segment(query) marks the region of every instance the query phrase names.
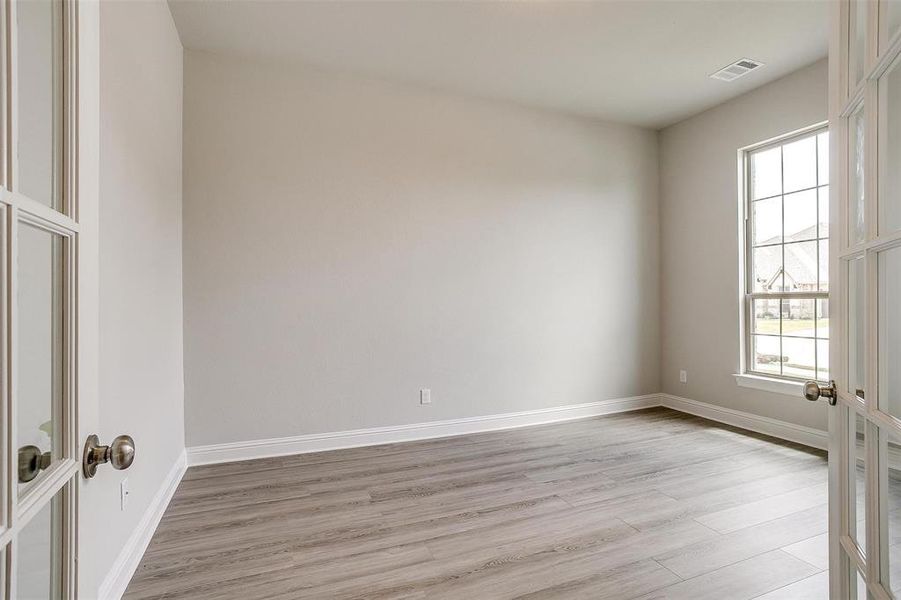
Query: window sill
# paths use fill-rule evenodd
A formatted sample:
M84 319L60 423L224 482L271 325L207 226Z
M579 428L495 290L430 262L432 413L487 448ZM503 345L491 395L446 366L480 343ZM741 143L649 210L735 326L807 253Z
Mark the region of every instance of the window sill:
M803 383L749 374L734 374L735 379L738 386L791 396L799 399L803 398Z

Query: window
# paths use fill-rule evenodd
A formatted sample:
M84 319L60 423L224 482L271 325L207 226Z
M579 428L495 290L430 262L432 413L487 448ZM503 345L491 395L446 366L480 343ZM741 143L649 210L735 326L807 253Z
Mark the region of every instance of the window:
M799 380L809 379L828 380L829 309L828 294L828 207L828 131L824 128L789 137L744 151L746 173L745 198L745 240L746 264L744 304L745 326L745 373Z

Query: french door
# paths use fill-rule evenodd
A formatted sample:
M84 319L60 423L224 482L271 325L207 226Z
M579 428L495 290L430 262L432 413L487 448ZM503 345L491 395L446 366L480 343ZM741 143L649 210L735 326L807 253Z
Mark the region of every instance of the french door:
M830 120L832 132L832 170L839 185L832 185L832 280L839 283L831 292L833 336L841 342L830 347L838 403L830 413L830 595L833 600L856 598L901 598L901 0L843 0L835 3L830 48Z
M76 596L77 502L81 466L79 425L78 316L79 254L80 239L77 134L79 107L77 92L78 40L78 6L74 0L0 0L0 239L0 459L0 587L3 599L68 599Z

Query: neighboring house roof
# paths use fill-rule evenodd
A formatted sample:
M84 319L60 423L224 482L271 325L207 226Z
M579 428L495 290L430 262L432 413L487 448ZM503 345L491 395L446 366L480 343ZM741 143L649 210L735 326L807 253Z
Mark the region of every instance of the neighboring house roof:
M816 226L812 226L787 237L785 246L775 245L756 249L754 254L755 270L758 281L764 283L764 288L779 292L780 275L785 274L784 287L788 290L808 286L816 286L818 274ZM761 243L763 244L778 244L781 238L775 237ZM793 240L806 240L795 244ZM784 248L784 266L783 263L783 246Z

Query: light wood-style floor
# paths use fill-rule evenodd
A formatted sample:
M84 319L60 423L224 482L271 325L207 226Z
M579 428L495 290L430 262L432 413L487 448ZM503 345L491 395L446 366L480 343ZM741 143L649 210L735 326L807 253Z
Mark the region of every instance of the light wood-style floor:
M191 468L180 485L125 596L127 600L158 598L218 599L447 598L470 600L510 598L801 600L826 598L827 467L824 453L746 433L666 409L653 409L561 424L435 440Z

